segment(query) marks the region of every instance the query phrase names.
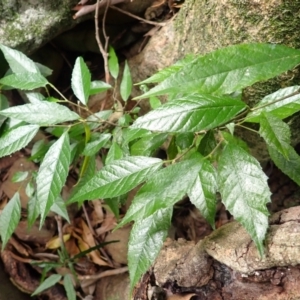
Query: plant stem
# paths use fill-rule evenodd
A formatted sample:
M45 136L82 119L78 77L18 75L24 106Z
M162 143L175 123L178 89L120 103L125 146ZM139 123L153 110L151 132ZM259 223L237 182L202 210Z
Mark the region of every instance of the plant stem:
M246 126L244 126L240 124L236 124L236 126L238 126L250 131L254 132L254 133L258 134L258 131L255 130Z
M260 109L276 103L291 97L299 94L300 93L300 89L298 89L298 90L288 95L275 100L269 103L264 104L260 106L252 108L252 109L249 110L253 111L258 110Z

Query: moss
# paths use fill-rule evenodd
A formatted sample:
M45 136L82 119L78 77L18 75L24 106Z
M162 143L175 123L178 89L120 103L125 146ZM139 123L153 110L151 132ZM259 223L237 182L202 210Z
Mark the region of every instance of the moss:
M276 7L272 12L270 16L270 29L274 35L274 41L277 43L282 43L289 46L293 47L298 48L300 47L300 37L299 33L300 23L300 0L284 0L282 4Z
M31 0L27 1L23 0L5 0L0 7L0 13L1 17L4 16L1 20L0 33L0 42L12 47L16 48L28 55L32 50L36 49L56 35L58 31L65 27L67 29L75 23L72 18L72 14L71 7L79 1L73 0L54 0L50 1L46 0ZM12 7L8 5L10 1L16 4Z

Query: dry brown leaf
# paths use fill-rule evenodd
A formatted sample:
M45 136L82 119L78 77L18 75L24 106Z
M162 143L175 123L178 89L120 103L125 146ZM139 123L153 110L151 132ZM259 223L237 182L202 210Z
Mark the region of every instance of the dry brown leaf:
M93 207L94 208L92 214L91 220L92 224L92 226L95 226L101 224L103 222L104 218L105 217L103 212L102 205L101 201L97 200L93 200L95 201L92 201Z
M115 227L117 223L115 216L109 209L106 209L106 212L104 220L100 228L96 229L96 232L98 236L102 235L102 234L107 232L115 228Z
M78 240L81 251L84 251L96 246L96 244L93 236L88 227L84 221L85 220L81 220L81 225L83 230L82 235L82 239ZM99 252L95 250L89 253L89 256L93 262L101 266L108 266L108 263L102 259Z
M32 252L28 245L27 247L24 245L19 241L12 236L9 240L9 243L16 249L18 253L22 255L22 256L29 257Z
M28 171L30 173L37 170L37 168L33 162L29 161L25 158L19 158L11 167L8 172L8 177L2 184L1 188L3 192L7 195L9 199L13 197L13 195L17 192L19 192L21 201L21 204L22 208L26 209L27 208L27 204L29 199L25 192L25 189L28 182L29 182L30 176L25 180L21 182L12 182L12 178L15 173L18 172L24 172Z
M66 240L65 246L66 250L70 257L74 257L76 255L80 253L80 251L77 245L74 237L72 236L67 242Z
M46 249L56 249L62 246L61 245L61 244L59 236L56 236L52 238L46 243ZM65 242L69 240L71 236L70 234L64 234L63 237L63 241Z
M44 245L53 237L55 229L53 228L48 227L44 224L40 230L39 226L39 222L35 222L32 227L28 230L27 221L20 221L15 231L16 236L21 240L27 242L32 242L43 246Z

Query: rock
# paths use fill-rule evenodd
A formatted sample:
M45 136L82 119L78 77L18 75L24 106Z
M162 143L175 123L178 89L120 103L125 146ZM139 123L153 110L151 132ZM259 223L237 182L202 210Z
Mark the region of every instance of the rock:
M86 19L93 18L93 13L86 15L75 20L71 17L74 13L73 9L79 1L77 0L53 0L49 1L45 0L9 0L0 2L0 42L10 47L15 48L28 55L32 53L40 47L54 38L54 37L67 30ZM153 0L134 0L119 6L123 9L138 15L143 15L145 11L151 4ZM111 14L107 17L109 22L118 24L128 22L129 18L125 15L111 10ZM105 11L103 6L99 11L99 17Z
M215 259L235 270L245 274L250 274L258 270L262 270L282 266L294 266L300 264L300 227L299 223L300 213L300 207L296 206L279 212L273 215L270 221L270 226L267 233L265 241L265 253L264 257L260 257L257 248L249 235L239 222L231 222L221 227L208 236L204 241L204 247L207 253Z

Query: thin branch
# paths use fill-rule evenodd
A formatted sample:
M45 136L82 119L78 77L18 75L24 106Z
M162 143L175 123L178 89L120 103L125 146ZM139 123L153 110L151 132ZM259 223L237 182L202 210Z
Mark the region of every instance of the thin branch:
M255 130L251 128L244 126L240 124L236 124L236 126L240 127L255 133L258 134L258 131Z
M136 19L145 23L146 23L157 26L164 26L168 23L166 22L156 22L145 19L137 16L133 14L119 8L115 6L110 6L110 8L118 11L124 14Z
M107 13L108 8L110 4L110 0L107 1L105 10L102 21L102 29L105 41L104 46L100 39L99 26L99 21L98 23L99 17L99 6L100 0L97 0L97 3L95 13L95 22L96 40L99 48L104 60L105 77L106 83L109 83L110 79L108 65L108 55L107 51L109 38L106 34L105 27L105 21Z
M249 110L252 111L258 110L260 109L274 104L278 102L282 101L286 99L294 96L299 94L300 93L300 89L298 89L298 90L290 94L280 98L268 103L266 103L260 106L255 107Z
M128 271L128 267L124 267L120 268L111 270L104 271L94 275L90 275L78 276L78 279L81 281L87 281L82 283L81 284L82 287L86 287L92 284L99 279L104 277L121 274L126 272Z
M222 137L214 149L206 156L204 157L207 158L208 158L212 156L220 146L224 140Z
M91 224L90 219L87 213L85 206L85 204L82 205L82 206L84 213L84 214L86 218L86 219L89 229L94 237L95 236L96 236L95 232Z

